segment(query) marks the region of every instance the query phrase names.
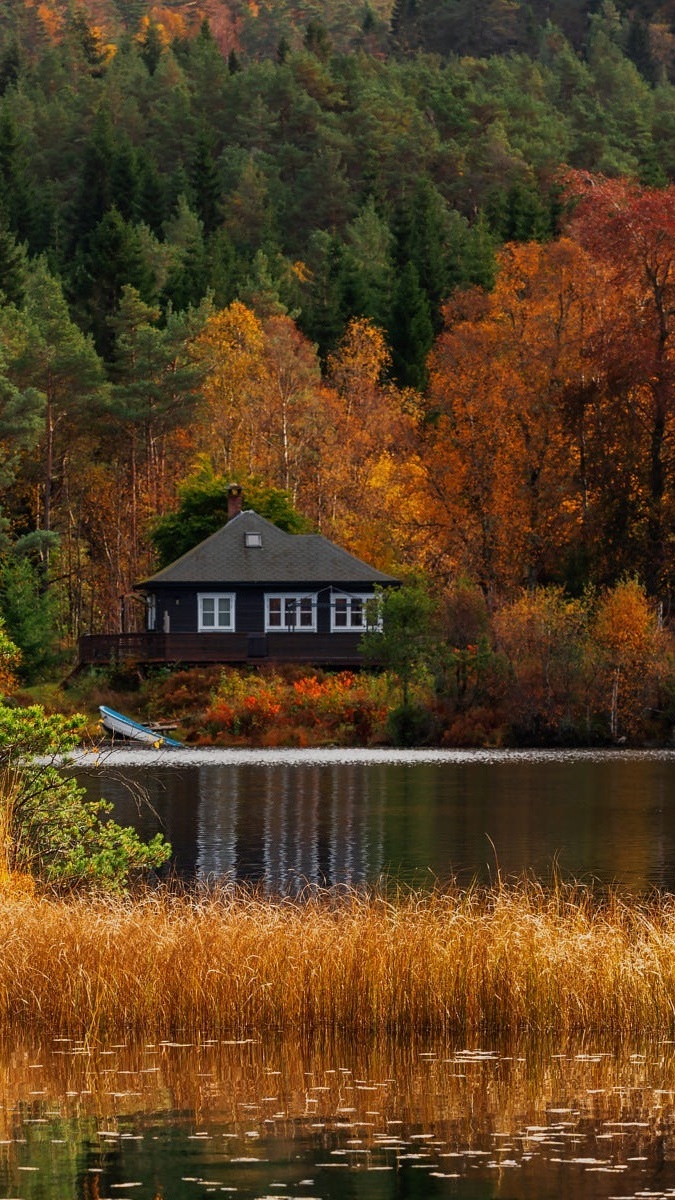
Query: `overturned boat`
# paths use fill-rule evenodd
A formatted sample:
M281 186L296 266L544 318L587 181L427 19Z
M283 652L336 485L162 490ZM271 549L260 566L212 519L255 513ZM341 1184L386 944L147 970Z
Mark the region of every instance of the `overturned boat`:
M104 705L100 705L101 721L103 726L112 736L141 742L158 749L165 747L181 747L182 743L169 737L160 730L142 724Z

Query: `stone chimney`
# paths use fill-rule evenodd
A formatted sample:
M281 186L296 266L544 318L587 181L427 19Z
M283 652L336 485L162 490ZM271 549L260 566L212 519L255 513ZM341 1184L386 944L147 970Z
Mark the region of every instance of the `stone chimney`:
M240 514L242 510L243 489L238 483L233 483L229 485L227 492L228 510L228 522L236 516Z

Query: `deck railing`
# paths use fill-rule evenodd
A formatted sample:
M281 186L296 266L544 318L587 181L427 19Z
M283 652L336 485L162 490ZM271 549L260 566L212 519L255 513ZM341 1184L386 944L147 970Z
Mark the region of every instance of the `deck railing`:
M363 661L358 649L359 635L348 633L333 635L298 633L266 634L141 632L137 633L85 635L78 640L78 666L107 665L114 663L163 664L214 664L233 665L245 663L310 663L317 666L358 667Z

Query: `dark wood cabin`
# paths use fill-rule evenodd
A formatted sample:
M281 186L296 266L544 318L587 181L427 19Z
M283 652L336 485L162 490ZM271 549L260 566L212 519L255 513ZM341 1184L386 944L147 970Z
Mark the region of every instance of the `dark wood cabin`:
M371 601L377 587L397 586L398 580L368 565L320 535L288 534L253 511L238 512L222 528L167 567L135 586L146 602L146 628L143 632L83 636L79 643L79 666L126 660L144 664L223 664L302 663L335 668L359 667L362 661L358 646L372 613Z

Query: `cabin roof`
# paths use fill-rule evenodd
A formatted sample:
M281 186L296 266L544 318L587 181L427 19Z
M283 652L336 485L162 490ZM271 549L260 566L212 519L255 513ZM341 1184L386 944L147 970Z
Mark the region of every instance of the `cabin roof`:
M244 510L229 520L227 524L172 563L140 583L140 588L154 584L292 584L293 580L303 583L393 584L399 582L394 577L374 568L318 534L288 534L252 510Z

